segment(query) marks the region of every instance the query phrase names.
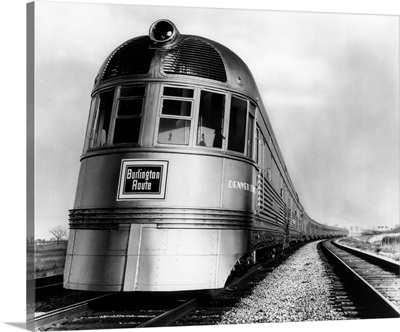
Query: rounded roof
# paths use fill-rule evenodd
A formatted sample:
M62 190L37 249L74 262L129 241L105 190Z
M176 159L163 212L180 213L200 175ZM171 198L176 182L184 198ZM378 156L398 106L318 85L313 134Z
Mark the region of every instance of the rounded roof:
M181 35L171 21L159 20L151 25L149 36L142 36L131 39L118 46L107 58L101 68L95 82L94 90L106 85L115 84L125 81L143 79L166 79L176 81L192 80L214 85L248 94L254 97L258 97L257 87L253 77L247 66L236 54L226 47L214 41L196 35ZM159 30L166 29L165 35Z

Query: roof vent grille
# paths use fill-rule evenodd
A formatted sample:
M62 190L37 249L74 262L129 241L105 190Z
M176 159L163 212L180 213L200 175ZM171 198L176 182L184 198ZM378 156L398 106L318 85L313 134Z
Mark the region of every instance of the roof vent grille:
M224 64L218 52L210 45L204 41L193 37L188 37L180 41L178 45L172 49L168 51L164 59L163 68L164 72L168 74L175 74L195 76L225 82L227 81L226 73Z
M155 51L153 49L149 49L149 38L135 39L128 41L115 50L110 56L101 76L101 81L120 76L140 74L146 74L149 72L152 59Z

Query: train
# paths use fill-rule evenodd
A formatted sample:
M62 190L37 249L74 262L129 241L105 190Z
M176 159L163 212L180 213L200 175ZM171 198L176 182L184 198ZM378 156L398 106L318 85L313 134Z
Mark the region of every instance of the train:
M94 81L74 203L69 213L69 236L64 273L64 288L74 290L124 292L170 292L197 291L223 288L233 271L278 254L294 244L316 239L347 236L347 230L318 223L307 215L293 186L253 75L243 60L232 51L218 42L196 35L181 34L173 22L167 19L161 19L151 24L148 35L135 37L121 44L105 59Z

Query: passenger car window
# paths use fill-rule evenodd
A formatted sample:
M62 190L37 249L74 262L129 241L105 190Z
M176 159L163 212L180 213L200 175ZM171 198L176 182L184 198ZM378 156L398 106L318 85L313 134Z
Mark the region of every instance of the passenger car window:
M223 138L224 140L223 129L225 105L225 95L206 91L201 91L200 104L196 143L197 146L204 146L218 148L222 148Z
M190 138L190 131L192 114L193 98L194 93L193 89L169 87L164 87L161 103L161 111L158 131L157 142L163 144L167 144L188 145Z

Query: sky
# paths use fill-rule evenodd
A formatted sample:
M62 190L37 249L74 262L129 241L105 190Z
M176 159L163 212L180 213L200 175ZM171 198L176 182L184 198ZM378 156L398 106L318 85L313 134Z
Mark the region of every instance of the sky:
M151 24L161 18L171 19L182 34L198 35L220 42L236 53L247 63L255 78L289 172L302 204L312 218L324 224L367 228L379 225L391 227L399 223L399 22L398 16L230 9L220 9L81 3L69 3L40 1L36 3L35 49L35 238L50 238L49 230L58 226L68 227L68 212L73 206L92 87L96 75L105 58L119 45L130 38L147 34Z

